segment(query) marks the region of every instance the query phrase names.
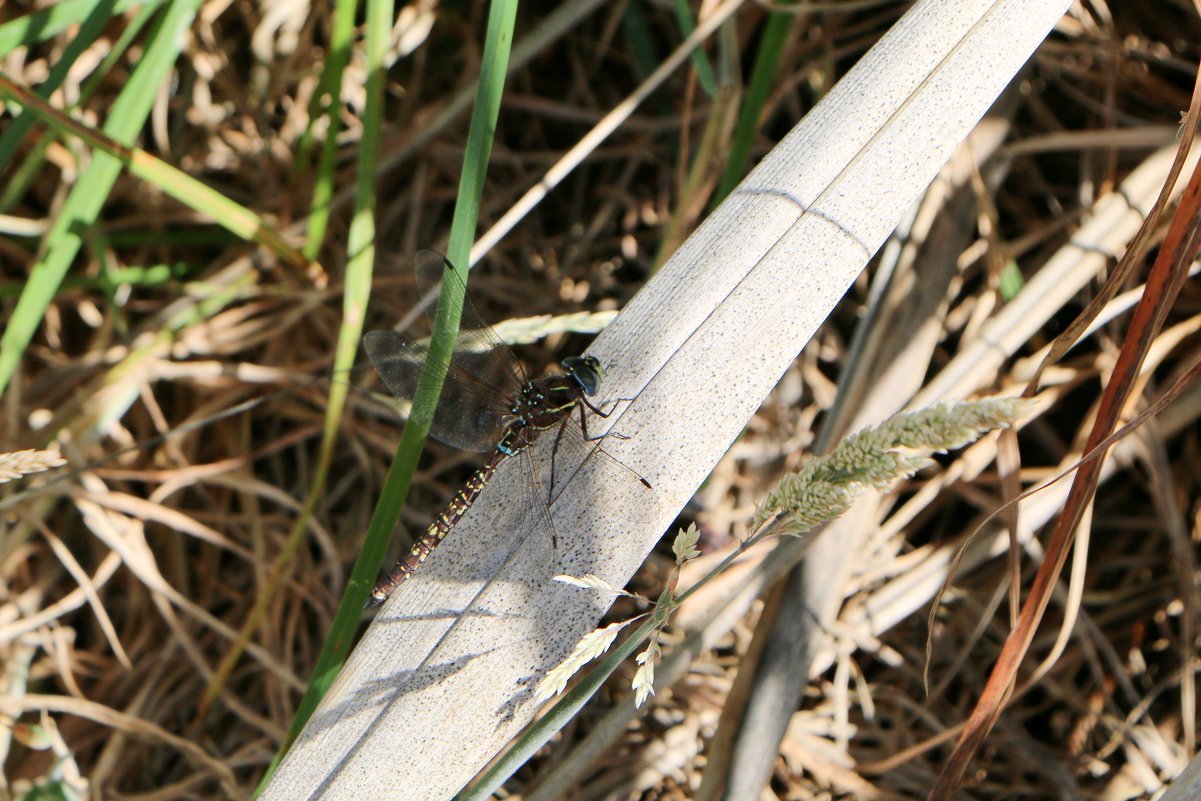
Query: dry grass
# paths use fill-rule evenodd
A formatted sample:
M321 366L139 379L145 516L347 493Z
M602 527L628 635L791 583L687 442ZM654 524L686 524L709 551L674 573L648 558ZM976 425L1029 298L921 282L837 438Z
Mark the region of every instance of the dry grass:
M122 174L6 392L1 451L44 446L53 431L70 464L64 480L31 475L9 484L0 551L0 711L21 722L1 737L8 790L51 775L91 786L98 797L215 798L248 796L282 741L328 628L400 430L365 371L344 378L355 386L320 507L256 638L208 711L200 703L259 592L312 480L340 311L348 206L338 199L316 277L218 229L139 179ZM1123 450L1094 505L1086 573L1052 605L1029 664L1049 654L1064 616L1075 616L1074 634L1039 681L1014 700L980 758L966 798L1149 798L1194 755L1199 509L1197 395L1193 392ZM780 798L920 798L929 790L1008 630L1004 555L968 562L937 613L930 697L922 686L930 588L905 586L1005 498L991 464L969 484L922 475L891 500L847 587L844 616L780 748L771 787ZM1166 4L1142 13L1090 4L1037 53L1001 153L962 197L960 246L936 257L955 274L927 322L939 334L930 360L897 367L932 375L1004 303L1001 288L1038 270L1079 229L1082 214L1168 136L1188 103L1201 33L1196 16ZM705 96L686 67L489 253L471 288L486 320L620 308L651 272L662 242L694 226L717 182L729 128L704 138L723 101ZM324 5L272 25L254 3L206 3L139 144L297 237L311 201L311 172L296 165L329 25ZM379 258L367 328L390 326L412 307L411 253L445 243L462 157L465 115L424 140L426 129L477 70L483 11L474 4L412 8L391 69L379 207ZM485 229L643 77L639 56L661 57L680 40L669 8L615 3L543 49L509 81L480 220ZM711 739L753 642L758 604L575 785L571 797L693 798L704 766L726 757ZM812 426L831 405L867 284L848 296L689 508L713 551L746 532L756 502L805 456ZM849 14L816 13L797 21L773 86L756 147L767 148L884 32L901 9L888 5ZM1120 314L1056 368L1057 406L1022 435L1023 480L1035 480L1072 458L1126 325ZM50 141L45 162L0 219L4 315L9 314L39 243L17 229L48 224L89 154L74 140ZM406 531L419 533L477 462L434 444L402 520ZM1154 398L1197 350L1200 294L1188 285L1174 311L1144 391ZM1035 353L1077 312L1079 299L1050 313L1040 333L976 391L1020 384ZM66 35L8 56L2 70L18 84L36 88L68 43ZM338 191L350 186L363 71L356 57L347 72ZM72 103L127 21L115 21L51 100ZM582 337L557 333L522 351L534 373L587 344ZM84 104L83 119L101 122L129 67L121 61ZM734 18L743 53L752 53L763 11L749 5ZM550 766L590 727L590 712L545 757ZM36 153L38 125L6 168L8 178ZM641 589L655 596L664 561L652 556ZM687 179L699 142L716 165ZM1027 578L1041 553L1033 540L1022 554ZM540 762L511 782L517 792L544 769ZM518 36L543 10L523 7ZM630 763L646 770L627 786ZM892 621L880 608L906 609Z

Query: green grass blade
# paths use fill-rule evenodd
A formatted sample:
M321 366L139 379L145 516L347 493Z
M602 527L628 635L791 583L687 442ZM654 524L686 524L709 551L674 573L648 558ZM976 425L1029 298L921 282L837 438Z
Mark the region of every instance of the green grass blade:
M27 286L16 306L0 341L0 395L10 381L50 302L82 245L84 233L95 221L121 169L121 161L103 152L97 152L69 194L46 237L47 247L45 254L32 269ZM112 106L104 127L104 134L128 146L143 128L157 93L157 88L169 75L199 4L198 0L170 4L149 36L143 56L135 68L128 83Z
M638 649L662 623L662 613L656 612L636 630L604 656L574 687L555 702L551 708L517 738L510 749L492 763L474 784L455 797L454 801L483 801L488 798L558 732L568 725L610 676L632 657Z
M797 16L785 13L769 14L756 57L743 107L736 125L728 161L710 207L715 209L742 179L746 172L750 151L759 128L760 116L766 103L783 52L783 48L791 27Z
M395 527L426 437L443 378L427 368L421 380L409 422L405 426L398 449L371 520L366 541L353 570L350 583L335 616L330 635L320 655L309 687L300 703L284 745L260 787L260 792L314 710L343 664L361 617L361 610L379 570ZM517 3L512 0L491 5L479 89L471 123L449 251L464 273L475 228L510 53ZM363 207L374 191L374 182L364 178L356 188L357 212L351 228L350 252L363 269L370 269L374 223ZM449 353L456 337L462 297L457 303L440 303L430 352ZM362 315L370 282L369 273L354 299L348 274L347 313ZM380 123L378 116L365 119L363 148L377 152ZM387 19L372 25L370 10L367 30L389 31ZM373 176L375 170L359 161L359 176ZM358 336L346 354L353 360ZM340 340L339 359L344 355Z
M367 4L366 47L367 78L365 111L356 172L355 207L348 238L349 258L343 304L344 313L335 354L335 371L349 369L357 354L370 289L375 253L375 168L378 161L383 112L387 40L393 16L392 0L372 0ZM357 630L370 585L361 568L361 553L349 586L342 599L308 687L299 704L284 742L258 787L260 793L341 668ZM345 405L348 384L333 381L326 413L319 464L302 514L291 531L284 551L273 570L273 584L278 582L307 531L307 526L325 485L334 441ZM393 526L408 486L394 487L390 470L381 506L397 505ZM338 10L350 17L334 22L338 30L353 22L354 5L346 2ZM271 594L270 587L256 605L257 617L264 617ZM372 528L381 514L378 505L372 520ZM399 501L388 494L398 490ZM225 676L233 666L223 665Z
M100 64L84 83L72 110L84 106L116 65L125 55L127 50L138 38L142 30L153 18L156 12L156 3L140 9L133 19L126 22L119 37ZM46 149L56 136L54 130L44 132L16 166L0 196L0 214L10 209L24 196L44 165ZM7 158L0 157L0 167L7 166ZM40 97L49 98L48 93Z
M644 78L654 72L660 60L649 30L649 25L638 3L628 3L622 16L622 26L630 53L640 78Z
M517 0L504 0L491 6L488 22L477 98L470 125L462 175L460 179L458 200L454 213L447 256L466 281L471 247L475 236L481 199L505 82L512 46ZM446 333L448 346L453 341L455 330Z
M61 57L56 61L46 79L35 91L38 97L47 100L61 86L81 54L88 49L110 21L115 0L104 0L96 5L64 47ZM34 114L23 114L8 125L0 139L0 165L8 164L36 120Z
M349 253L343 296L343 316L335 349L334 375L348 373L356 358L371 285L375 251L375 186L372 177L378 164L384 102L387 38L394 9L392 0L374 0L368 4L366 51L368 65L363 135L359 143L355 209L349 234ZM304 503L266 577L249 614L244 619L236 639L209 681L202 708L216 700L267 616L298 551L308 534L312 518L325 492L334 448L345 410L349 384L336 381L330 384L319 454ZM310 235L303 252L310 261L320 249L328 217L328 204L337 147L339 101L331 92L319 91L313 105L324 102L331 118L323 149L322 172L315 188L315 205L323 212L310 218ZM333 680L357 628L359 614L344 601L337 614L322 655L331 653L330 670L319 660L310 689L320 688L312 703L324 694L323 676ZM352 0L340 0L334 22L334 56L322 79L324 86L340 87L352 40L356 5ZM306 693L296 719L305 718L312 712L305 709ZM294 721L292 737L300 730Z
M340 100L340 89L344 72L349 61L354 38L355 0L338 0L331 38L331 56L326 62L319 85L310 108L310 121L302 149L307 150L315 122L325 119L327 124L315 181L304 253L310 258L315 258L325 238L334 190L334 181L338 150L337 136L341 129Z
M691 53L691 60L696 71L699 84L704 91L711 97L717 97L718 87L713 68L706 54L702 48L698 47ZM682 39L686 38L695 30L696 24L687 0L676 0L674 8Z
M96 0L66 0L50 4L44 9L21 17L0 25L0 57L8 55L15 47L30 46L49 40L71 27L83 23L92 13L97 4ZM165 0L114 0L108 14L116 16L132 8L143 6L152 8L162 4Z
M298 268L314 269L320 266L307 262L301 254L290 246L279 233L251 211L176 168L138 149L128 147L117 138L90 128L50 106L0 74L0 97L7 96L15 99L28 111L34 112L60 131L73 134L92 147L101 155L128 169L130 173L151 183L173 198L210 217L221 226L243 239L257 242L270 249L288 264Z

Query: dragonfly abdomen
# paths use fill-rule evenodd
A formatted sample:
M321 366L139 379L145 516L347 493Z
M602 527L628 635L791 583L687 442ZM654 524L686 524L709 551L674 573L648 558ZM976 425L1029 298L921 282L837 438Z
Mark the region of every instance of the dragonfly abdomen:
M474 503L503 461L527 448L536 437L536 433L522 424L516 424L507 431L498 444L496 451L488 462L472 474L462 489L458 491L442 512L438 514L420 537L415 542L406 556L396 563L376 584L367 603L367 608L378 606L402 583L408 579L443 540Z

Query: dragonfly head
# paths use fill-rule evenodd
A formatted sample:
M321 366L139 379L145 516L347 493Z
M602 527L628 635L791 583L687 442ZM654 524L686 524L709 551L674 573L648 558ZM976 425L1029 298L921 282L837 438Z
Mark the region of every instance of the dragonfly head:
M561 364L564 371L578 383L586 395L592 396L597 390L603 374L599 361L593 356L573 356L563 360Z

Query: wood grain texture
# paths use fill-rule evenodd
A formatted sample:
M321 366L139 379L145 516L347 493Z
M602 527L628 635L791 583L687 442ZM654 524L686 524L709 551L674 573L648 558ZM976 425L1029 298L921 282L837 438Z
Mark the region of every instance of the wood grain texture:
M548 558L549 544L505 527L522 516L521 470L507 462L449 538L385 605L262 798L267 799L438 799L451 797L533 716L533 686L594 625L607 604L583 591L547 582L551 574L594 572L619 585L631 575L900 218L1035 48L1067 4L1029 0L953 2L931 0L918 4L782 142L683 246L590 349L607 371L598 399L627 398L607 423L629 439L608 439L604 447L653 483L654 495L597 481L596 459L587 460L552 507L559 549ZM540 441L535 456L544 457L551 443Z

